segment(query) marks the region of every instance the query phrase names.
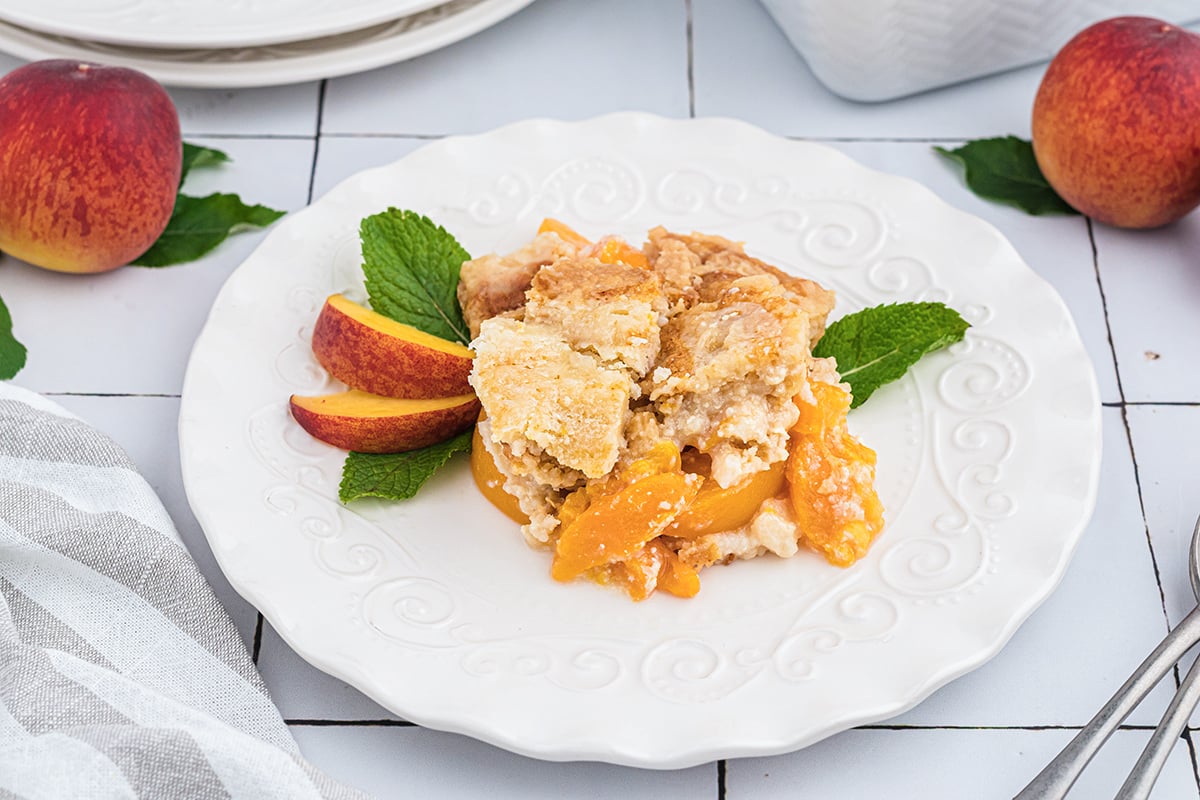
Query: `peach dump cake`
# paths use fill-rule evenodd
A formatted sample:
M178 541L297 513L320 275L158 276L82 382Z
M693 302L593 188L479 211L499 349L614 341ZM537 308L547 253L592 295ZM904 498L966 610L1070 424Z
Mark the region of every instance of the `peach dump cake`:
M641 249L615 236L592 242L555 220L546 220L532 241L509 255L486 255L462 263L457 293L475 356L468 380L484 409L475 430L471 464L476 483L489 500L518 522L528 544L552 552L552 576L563 582L581 577L621 587L637 601L660 589L685 598L697 594L701 568L769 554L788 557L807 547L842 567L862 557L883 525L882 508L873 486L876 454L849 434L845 418L852 399L832 360L811 355L834 303L834 293L747 255L741 245L718 236L651 230Z

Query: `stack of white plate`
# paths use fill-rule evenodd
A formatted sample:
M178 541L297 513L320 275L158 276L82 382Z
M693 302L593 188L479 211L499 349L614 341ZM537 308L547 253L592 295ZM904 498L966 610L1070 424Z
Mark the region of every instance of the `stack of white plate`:
M409 59L458 41L498 22L529 4L532 0L252 0L201 3L178 0L5 0L0 6L0 50L24 59L67 58L102 62L135 68L168 85L195 87L243 87L285 84L343 75Z

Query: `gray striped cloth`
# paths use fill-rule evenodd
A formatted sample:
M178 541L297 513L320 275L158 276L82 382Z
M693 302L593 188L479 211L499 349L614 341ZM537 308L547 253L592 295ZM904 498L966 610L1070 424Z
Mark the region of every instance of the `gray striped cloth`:
M0 798L255 798L356 798L365 796L335 783L304 761L264 686L234 626L184 548L159 499L119 446L58 406L33 393L0 382Z

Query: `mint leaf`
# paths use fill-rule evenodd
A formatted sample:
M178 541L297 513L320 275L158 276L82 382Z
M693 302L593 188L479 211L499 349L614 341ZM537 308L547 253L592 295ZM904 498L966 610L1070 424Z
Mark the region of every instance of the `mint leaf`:
M962 147L952 150L940 147L933 148L938 152L962 164L965 168L966 185L979 196L1019 207L1031 215L1080 213L1065 202L1046 180L1036 161L1031 142L1013 136L970 141Z
M180 178L180 187L192 169L214 166L231 161L229 156L222 151L214 149L183 142L182 149L182 166Z
M371 305L378 313L444 339L469 344L470 338L458 304L456 292L461 265L471 258L453 236L427 218L414 212L390 208L384 212L362 219L360 229L366 286Z
M270 224L286 213L260 205L248 206L235 194L213 194L199 198L178 194L174 209L165 230L151 247L132 263L137 266L160 267L196 260L213 249L231 234L247 227L262 227Z
M13 378L25 365L27 352L25 347L12 335L12 318L5 304L0 299L0 380L7 380Z
M417 450L394 454L370 454L351 452L344 463L342 478L339 488L339 498L344 504L360 497L372 496L395 500L412 498L422 485L456 453L471 451L472 430L468 430L452 438Z
M831 324L813 350L815 357L835 357L842 380L850 384L853 396L851 408L859 407L879 387L900 377L924 355L961 340L969 326L956 311L936 302L880 305L851 314Z

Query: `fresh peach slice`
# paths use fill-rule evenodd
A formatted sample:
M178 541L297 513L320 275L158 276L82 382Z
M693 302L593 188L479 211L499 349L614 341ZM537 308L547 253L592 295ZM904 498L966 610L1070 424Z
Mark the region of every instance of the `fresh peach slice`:
M472 391L467 379L471 369L473 355L469 349L457 343L445 340L389 318L351 301L339 293L328 298L317 320L312 341L312 349L318 361L334 377L353 388L376 395L398 398L429 398L462 395Z
M316 438L343 449L367 453L396 453L420 448L446 439L469 428L475 421L480 411L480 403L472 393L449 397L423 399L383 397L356 390L321 396L292 396L290 402L291 414L307 432Z

